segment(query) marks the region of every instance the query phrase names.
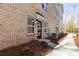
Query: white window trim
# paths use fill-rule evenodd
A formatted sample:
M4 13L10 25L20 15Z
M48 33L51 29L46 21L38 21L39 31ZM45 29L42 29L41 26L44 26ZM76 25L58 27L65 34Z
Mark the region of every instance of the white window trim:
M30 26L30 27L34 27L34 33L28 33L28 29L27 31L27 35L33 35L35 32L35 23L36 19L34 17L30 16L27 16L30 18L34 19L34 25L28 25L28 24L27 22L27 27ZM28 20L28 19L27 18L27 20Z

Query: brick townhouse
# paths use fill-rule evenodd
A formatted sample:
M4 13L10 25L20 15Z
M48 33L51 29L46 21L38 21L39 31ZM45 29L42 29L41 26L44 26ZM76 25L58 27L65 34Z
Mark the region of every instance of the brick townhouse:
M60 20L61 22L62 20L63 10L63 4L55 4L49 3L51 4L45 3L1 3L0 6L0 50L5 49L3 48L7 48L13 46L14 46L28 42L30 42L32 39L33 35L35 35L35 39L39 39L44 38L48 36L47 33L51 33L50 34L57 31L60 32L61 32L63 31L59 31L62 29L59 30L59 23L62 27L62 22L60 24Z

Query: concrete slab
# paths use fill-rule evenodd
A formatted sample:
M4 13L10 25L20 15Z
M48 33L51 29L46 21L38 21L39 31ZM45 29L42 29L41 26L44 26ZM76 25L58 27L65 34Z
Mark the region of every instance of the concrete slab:
M52 43L50 40L46 39L39 39L39 41L43 41L47 43L51 48L54 48L57 44Z
M62 42L57 46L55 48L52 52L46 55L47 56L79 56L79 49L76 45L74 41L74 37L73 39L74 34L70 33L70 34L66 36Z

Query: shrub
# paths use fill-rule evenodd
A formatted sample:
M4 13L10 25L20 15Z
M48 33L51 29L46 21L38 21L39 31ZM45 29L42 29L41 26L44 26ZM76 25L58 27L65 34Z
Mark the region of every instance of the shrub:
M52 33L51 35L51 39L57 39L57 33Z
M43 48L46 48L48 45L46 42L42 41L41 42L41 46L43 46Z
M23 49L22 47L21 54L23 56L32 56L33 54L33 52L31 48L29 47L24 47Z
M61 33L58 35L58 39L60 39L64 37L65 37L66 34L65 33Z

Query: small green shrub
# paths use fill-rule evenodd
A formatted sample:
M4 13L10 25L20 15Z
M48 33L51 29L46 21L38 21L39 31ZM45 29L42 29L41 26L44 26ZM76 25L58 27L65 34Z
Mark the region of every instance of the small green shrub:
M31 48L29 47L24 47L23 49L22 47L21 54L21 55L26 56L32 56L33 54L33 52Z

